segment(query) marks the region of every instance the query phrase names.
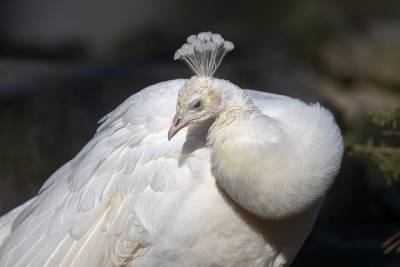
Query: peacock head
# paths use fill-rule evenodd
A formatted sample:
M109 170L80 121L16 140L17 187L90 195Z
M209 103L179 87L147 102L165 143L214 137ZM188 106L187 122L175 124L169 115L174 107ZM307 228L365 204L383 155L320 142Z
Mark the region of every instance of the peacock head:
M215 72L221 63L225 55L234 48L233 43L224 40L220 34L208 32L203 32L196 35L192 35L187 38L187 43L183 44L181 48L177 50L174 56L175 60L180 59L185 61L194 72L195 76L188 80L184 86L180 91L177 100L176 113L169 131L168 136L169 140L182 129L189 125L201 122L216 117L224 107L220 92L222 91L221 85L231 84L227 81L221 80L212 77Z

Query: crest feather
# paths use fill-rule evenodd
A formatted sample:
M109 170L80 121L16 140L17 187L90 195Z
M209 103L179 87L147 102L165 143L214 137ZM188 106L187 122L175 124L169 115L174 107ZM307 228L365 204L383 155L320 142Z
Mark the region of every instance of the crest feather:
M196 35L192 35L187 38L187 43L183 44L175 53L174 60L180 59L185 61L198 77L212 77L215 72L221 63L225 55L235 47L231 41L225 41L223 37L218 33L206 32L202 32Z

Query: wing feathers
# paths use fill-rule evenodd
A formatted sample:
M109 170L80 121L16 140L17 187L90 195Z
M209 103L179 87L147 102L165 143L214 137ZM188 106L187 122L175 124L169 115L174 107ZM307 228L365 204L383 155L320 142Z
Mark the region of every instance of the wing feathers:
M31 203L18 211L19 219L13 218L14 224L11 235L0 248L0 266L96 266L114 263L127 263L135 258L138 253L144 253L146 246L151 246L153 237L160 228L157 224L170 203L176 200L182 191L192 183L194 178L189 168L185 166L178 166L178 156L182 150L185 139L183 134L172 142L167 142L166 133L175 109L176 96L185 81L177 80L152 86L132 96L111 113L102 119L103 123L92 140L80 151L76 157L53 174L43 186L38 195ZM0 220L0 239L4 228L1 224L4 220Z

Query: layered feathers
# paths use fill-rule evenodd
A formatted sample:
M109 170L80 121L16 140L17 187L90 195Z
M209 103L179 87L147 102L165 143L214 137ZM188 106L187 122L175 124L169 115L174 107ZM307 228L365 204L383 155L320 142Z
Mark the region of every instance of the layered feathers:
M209 133L208 142L214 138L211 148L207 145L207 126L194 127L177 135L170 143L167 139L167 131L175 111L176 99L179 91L185 84L186 80L175 80L151 86L132 96L103 119L97 133L78 155L49 178L35 198L0 219L0 266L281 266L291 262L311 229L324 194L331 184L340 164L342 146L340 133L331 114L319 105L309 105L291 98L253 91L247 91L255 106L264 114L280 125L281 132L274 137L273 131L266 137L279 144L281 138L291 137L286 147L270 151L271 158L279 152L292 154L292 166L276 165L276 173L282 181L293 182L293 199L288 198L287 205L282 214L278 214L280 206L275 204L274 199L266 204L271 206L269 213L262 218L252 215L235 202L235 196L228 197L217 185L213 167L224 163L213 161L211 149L222 139ZM286 194L275 188L272 179L270 192L274 194Z

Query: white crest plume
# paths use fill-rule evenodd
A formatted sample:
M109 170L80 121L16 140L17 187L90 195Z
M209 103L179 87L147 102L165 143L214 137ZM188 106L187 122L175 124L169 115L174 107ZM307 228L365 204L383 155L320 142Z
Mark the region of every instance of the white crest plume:
M227 52L231 51L234 47L233 43L229 41L225 41L223 37L219 33L206 32L202 32L196 35L192 35L187 38L187 43L183 44L182 47L177 50L174 55L174 60L181 59L185 61L194 72L198 76L203 76L211 77L215 72L221 63L223 59Z

